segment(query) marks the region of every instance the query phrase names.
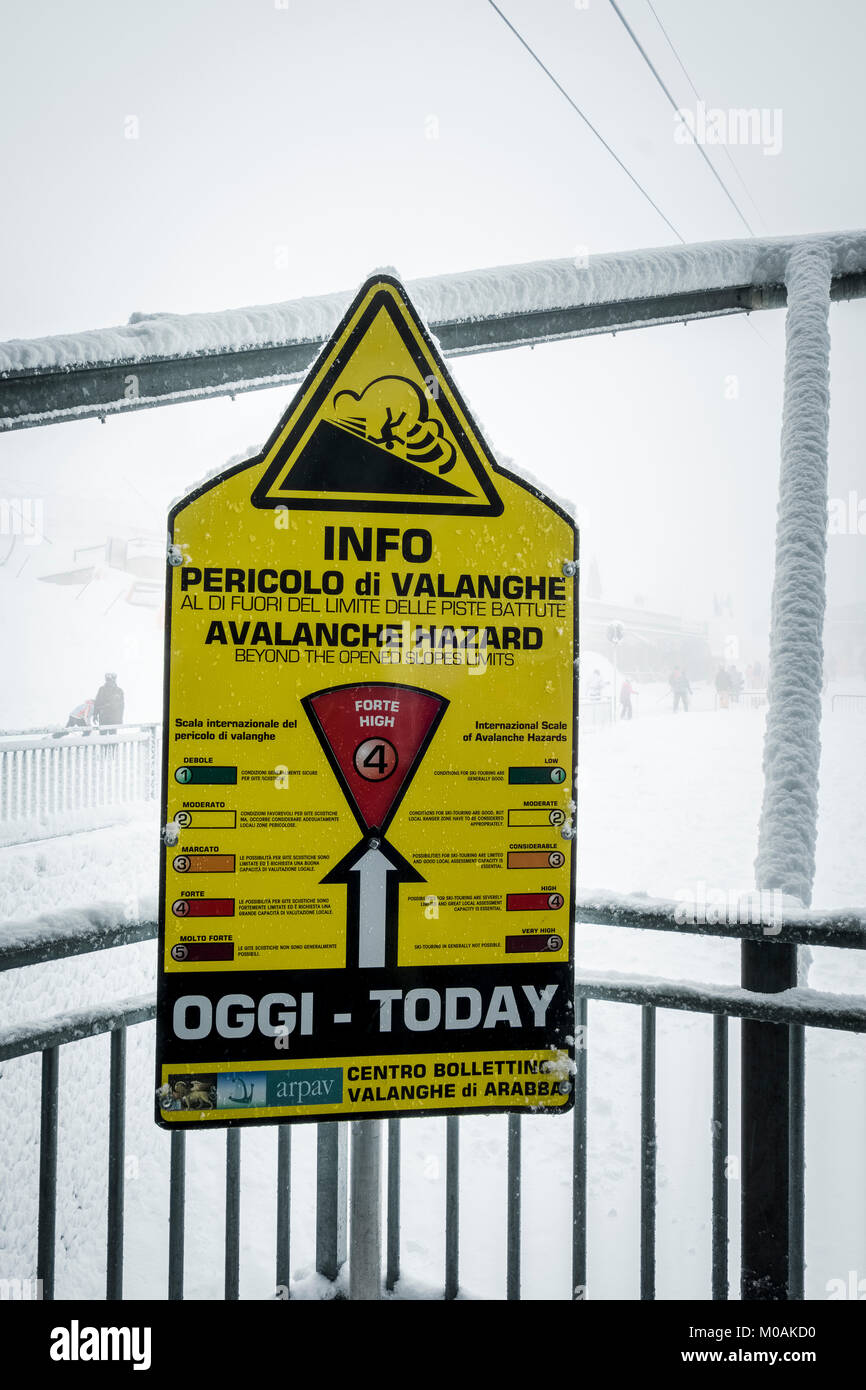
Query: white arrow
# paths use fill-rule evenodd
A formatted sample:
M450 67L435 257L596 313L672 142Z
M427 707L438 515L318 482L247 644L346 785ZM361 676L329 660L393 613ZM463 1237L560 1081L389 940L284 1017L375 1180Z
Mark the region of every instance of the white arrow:
M378 968L386 965L387 875L396 869L377 848L370 848L350 870L360 874L358 964L360 968Z

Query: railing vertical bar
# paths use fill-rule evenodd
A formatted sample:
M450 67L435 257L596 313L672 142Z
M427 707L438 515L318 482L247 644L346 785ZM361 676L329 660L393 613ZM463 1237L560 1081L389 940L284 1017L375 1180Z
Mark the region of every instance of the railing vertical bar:
M388 1291L392 1292L400 1276L400 1191L401 1169L401 1132L399 1119L389 1119L387 1127L387 1185L386 1286Z
M171 1302L183 1300L184 1278L185 1168L185 1150L186 1132L179 1126L171 1131L170 1174L169 1253L168 1297Z
M653 1300L655 1296L656 1173L656 1116L655 1097L656 1011L654 1006L643 1005L642 1010L641 1062L641 1192L640 1215L641 1232L640 1275L640 1300Z
M351 1154L350 1173L351 1187L349 1249L349 1300L354 1301L379 1301L382 1295L381 1244L381 1170L382 1122L376 1118L351 1121Z
M37 1279L41 1281L42 1297L46 1301L54 1299L58 1115L59 1046L44 1049L42 1056L41 1108L37 1256Z
M722 1013L713 1016L713 1076L712 1123L712 1299L718 1301L727 1300L729 1288L728 1279L728 1178L727 1169L729 1142L728 1127L728 1017Z
M789 1300L804 1300L804 1276L805 1260L804 1237L805 1175L805 1027L793 1024L789 1029L790 1124L789 1153L790 1170L789 1187Z
M110 1050L110 1086L107 1235L106 1299L111 1300L122 1300L125 1173L125 1103L127 1030L124 1026L111 1031Z
M453 1300L457 1298L459 1286L459 1116L448 1116L446 1120L446 1205L445 1228L445 1300Z
M507 1166L507 1213L506 1298L510 1301L520 1300L521 1271L521 1116L517 1114L508 1114Z
M278 1128L277 1175L277 1222L276 1245L276 1281L278 1296L282 1296L281 1291L285 1289L285 1299L290 1298L290 1247L291 1225L291 1125L283 1123Z
M587 1219L587 1124L588 1036L587 1031L588 1001L584 996L575 1000L575 1088L573 1118L572 1228L572 1299L586 1299Z
M317 1129L317 1197L316 1230L316 1271L333 1282L347 1258L348 1141L348 1124L344 1122L318 1124Z
M225 1234L225 1291L224 1296L226 1301L237 1301L239 1297L240 1198L241 1148L241 1130L237 1127L229 1127L226 1132Z

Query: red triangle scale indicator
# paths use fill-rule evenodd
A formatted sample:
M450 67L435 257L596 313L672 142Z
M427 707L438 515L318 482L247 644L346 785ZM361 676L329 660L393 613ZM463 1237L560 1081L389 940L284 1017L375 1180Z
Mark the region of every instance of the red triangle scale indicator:
M384 832L398 808L447 708L448 700L428 690L392 683L371 682L326 689L303 698L302 704L362 831Z

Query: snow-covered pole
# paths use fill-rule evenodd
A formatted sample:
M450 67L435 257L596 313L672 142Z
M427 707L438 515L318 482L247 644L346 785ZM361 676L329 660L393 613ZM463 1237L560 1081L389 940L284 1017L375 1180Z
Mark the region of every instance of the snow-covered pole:
M807 907L811 901L815 861L823 653L828 457L830 254L824 243L808 242L794 248L787 262L786 353L777 534L770 640L769 702L764 747L764 793L755 870L758 889L779 891ZM743 1020L742 1029L742 1299L802 1298L802 1175L792 1171L792 1155L802 1163L803 1087L802 1048L789 1027ZM797 984L797 947L789 944L745 942L742 947L742 985L769 994Z
M830 251L823 243L805 243L791 252L787 268L786 356L774 586L771 617L768 710L764 749L764 793L756 865L757 888L778 889L809 907L814 879L822 680L828 471Z

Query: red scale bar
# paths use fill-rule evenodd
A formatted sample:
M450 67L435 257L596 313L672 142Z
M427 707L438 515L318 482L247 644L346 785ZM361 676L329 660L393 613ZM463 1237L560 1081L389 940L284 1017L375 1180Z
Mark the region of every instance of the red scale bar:
M206 917L230 917L235 915L235 900L231 898L200 898L191 899L183 898L175 901L172 905L172 911L175 916L183 918Z
M506 906L507 911L548 911L560 909L564 904L563 894L552 892L554 893L530 893L508 894Z

